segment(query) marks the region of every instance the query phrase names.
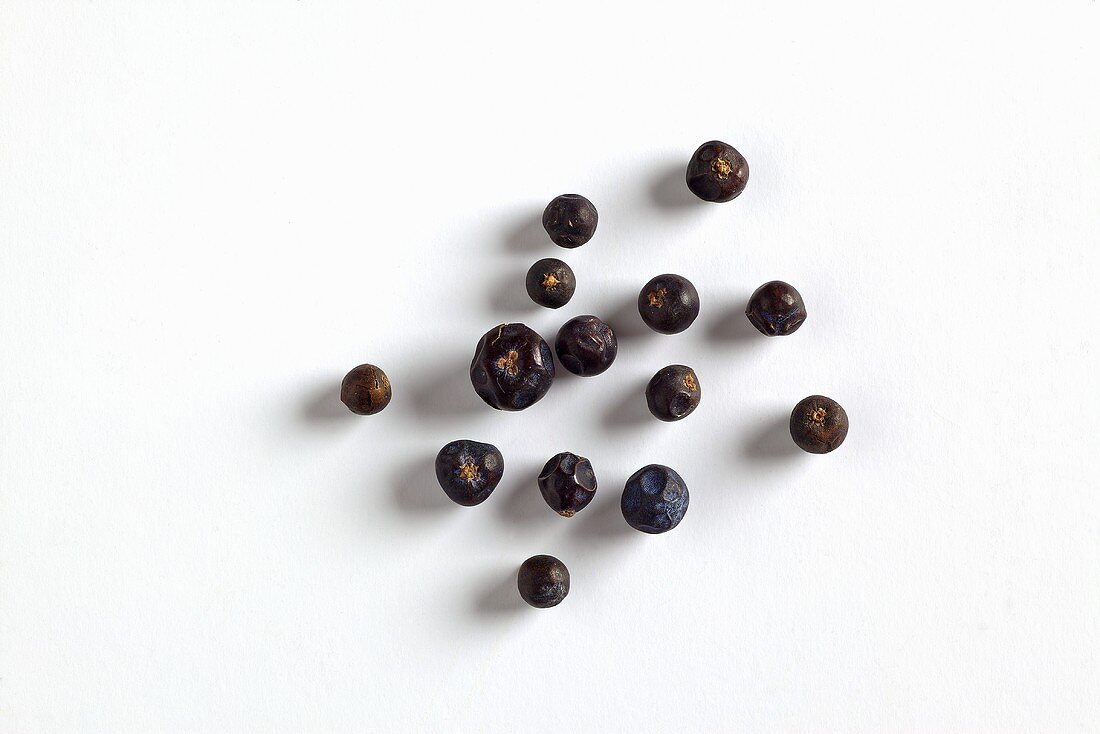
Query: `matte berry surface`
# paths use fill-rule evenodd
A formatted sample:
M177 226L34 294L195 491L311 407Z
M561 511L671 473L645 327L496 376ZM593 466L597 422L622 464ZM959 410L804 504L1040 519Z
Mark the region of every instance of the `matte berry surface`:
M642 319L651 329L664 334L676 334L685 330L696 320L700 310L700 301L698 292L692 283L682 276L674 274L663 274L651 279L640 291L638 299L638 308Z
M575 292L576 284L574 273L568 264L556 258L546 258L536 262L529 270L526 276L526 289L529 296L535 303L548 308L559 308L569 302Z
M698 407L701 397L701 388L698 378L693 369L684 365L669 365L658 371L649 382L646 389L646 397L649 410L657 418L663 421L678 421L690 414Z
M559 362L569 371L580 376L594 376L602 373L610 367L617 354L617 340L612 327L595 316L583 315L574 318L565 323L558 332L555 347Z
M588 505L592 499L597 488L596 478L591 464L588 459L569 452L564 452L553 457L545 465L538 478L538 484L543 497L551 508L564 517L571 517Z
M520 323L500 325L486 333L479 341L470 368L471 381L476 392L487 404L499 410L512 411L523 410L541 399L551 387L555 372L552 354L549 346L535 331Z
M470 440L456 440L443 447L437 455L435 462L436 477L445 494L453 501L464 506L473 506L485 501L497 486L504 472L504 461L501 453L494 445Z
M710 141L699 147L689 161L686 174L687 187L699 198L711 202L728 202L741 194L747 183L749 172L747 161L734 147L720 141Z
M781 336L795 332L804 322L807 316L806 308L802 297L794 287L782 281L771 281L760 286L751 296L746 309L746 316L756 329L767 336Z
M678 473L666 466L655 464L639 469L627 480L621 500L622 513L628 524L640 531L652 534L667 532L677 526L684 516L689 504L688 488Z
M802 449L810 453L819 454L829 453L839 447L845 439L848 432L849 423L846 411L835 401L825 396L815 395L802 399L792 411L790 421L790 432L795 443Z
M380 412L389 404L392 394L390 382L384 371L374 365L362 364L350 370L343 379L341 386L341 401L354 413L361 415L370 415Z
M598 222L598 212L590 200L578 194L565 194L555 198L545 208L542 219L543 227L554 243L564 248L576 248L588 242L594 235Z
M529 558L521 565L517 577L518 590L524 601L535 608L548 608L560 604L569 593L570 579L568 570L564 563L550 555L537 555Z

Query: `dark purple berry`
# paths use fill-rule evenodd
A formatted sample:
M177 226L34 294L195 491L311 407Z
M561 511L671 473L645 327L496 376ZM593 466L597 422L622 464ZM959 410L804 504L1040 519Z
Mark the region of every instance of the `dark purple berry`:
M699 147L689 161L686 174L687 187L700 199L711 202L728 202L741 194L747 183L749 172L747 161L737 150L725 143L718 141L710 141Z
M559 308L569 302L575 291L576 284L573 270L564 262L555 258L548 258L537 261L529 270L526 277L526 289L528 294L534 302L548 308Z
M555 346L559 362L569 371L580 376L592 376L600 374L609 368L617 355L617 340L611 326L595 316L583 315L574 318L565 323L558 332Z
M588 242L594 234L598 221L598 212L590 200L578 194L565 194L557 197L550 202L544 211L542 221L545 230L555 244L567 248L576 248Z
M622 513L627 522L636 529L651 534L665 533L678 525L685 514L689 503L688 488L678 473L666 466L654 464L639 469L627 480L621 500Z
M806 307L800 294L793 286L781 281L771 281L759 287L750 297L746 310L746 316L756 329L767 336L780 336L792 333L800 327L807 317Z
M485 334L477 345L470 369L471 381L476 392L487 404L499 410L516 411L525 409L543 397L551 386L554 375L554 363L549 345L534 331L521 323L499 325Z
M845 410L835 401L825 396L815 395L803 399L793 409L790 419L790 432L795 443L806 452L817 454L829 453L839 447L843 442L848 432L849 422Z
M504 460L499 450L493 445L470 440L456 440L443 447L436 456L435 467L437 479L445 494L453 501L464 506L473 506L485 501L497 486L504 472Z
M538 484L543 497L549 506L563 517L571 517L588 505L592 499L597 488L596 476L588 459L565 451L553 457L545 465L538 478Z
M370 364L362 364L352 369L343 379L341 386L341 401L354 413L361 415L370 415L380 412L389 404L392 394L390 382L384 371L378 367Z
M638 302L639 312L644 322L655 331L665 334L675 334L686 330L698 316L700 308L700 301L698 292L692 283L682 276L673 274L665 274L652 278L639 293Z
M523 562L519 570L517 580L519 592L524 601L536 608L547 608L555 606L562 602L569 592L570 581L568 569L559 559L548 555L535 555Z
M658 371L646 386L646 398L650 412L657 418L663 421L677 421L687 416L698 407L701 397L701 390L698 378L692 368L682 365L669 365Z

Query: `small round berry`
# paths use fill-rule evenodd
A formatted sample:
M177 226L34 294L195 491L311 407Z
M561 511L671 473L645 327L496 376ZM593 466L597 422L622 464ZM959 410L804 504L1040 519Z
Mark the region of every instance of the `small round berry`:
M548 555L536 555L525 560L518 571L517 580L518 590L524 601L535 608L547 608L555 606L562 602L569 592L570 580L568 569L559 559Z
M574 374L582 376L594 376L602 373L610 367L617 354L617 340L612 327L595 316L583 315L574 318L565 323L558 332L555 346L558 359L565 368Z
M551 508L563 517L571 517L588 505L592 499L597 488L596 478L591 464L588 459L569 452L565 452L552 457L545 465L538 478L538 485L544 499Z
M654 464L639 469L627 480L621 500L622 513L627 522L635 529L652 534L664 533L676 527L685 515L689 502L688 488L678 473L666 466Z
M555 258L545 258L535 263L529 270L526 277L526 289L529 296L535 303L548 308L560 308L570 301L575 291L576 285L574 273L567 263Z
M443 447L437 455L435 462L436 477L445 494L458 505L473 506L485 501L497 486L504 472L504 461L501 453L494 445L470 440L456 440Z
M370 415L380 412L389 404L392 394L390 382L384 371L375 365L363 364L350 370L343 379L341 386L341 401L354 413L361 415Z
M672 274L664 274L651 279L639 293L638 306L641 317L648 326L659 333L674 334L684 331L696 320L700 310L700 301L698 292L693 284L683 276Z
M689 161L686 174L687 187L700 199L711 202L728 202L741 194L747 183L749 172L747 161L734 147L719 141L710 141L699 147Z
M698 407L701 397L701 387L697 376L692 368L682 365L669 365L658 371L646 386L646 398L650 412L657 418L663 421L678 421L690 414Z
M817 454L829 453L839 447L845 439L849 428L849 423L846 411L835 401L825 396L815 395L803 399L793 409L790 419L790 432L795 443L806 452Z
M565 194L557 197L550 202L544 211L542 221L544 228L554 243L564 248L576 248L588 242L594 234L598 223L598 212L590 200L578 194Z
M746 316L756 329L766 336L779 336L793 333L800 327L807 317L806 307L800 294L793 286L781 281L771 281L757 288L750 298L746 310Z

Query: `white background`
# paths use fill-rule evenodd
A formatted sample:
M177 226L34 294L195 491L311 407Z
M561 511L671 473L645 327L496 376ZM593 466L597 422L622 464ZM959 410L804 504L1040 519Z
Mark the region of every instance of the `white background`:
M1096 306L1100 210L1099 8L1095 2L934 4L596 4L134 3L5 2L0 15L0 729L7 731L1096 731L1100 726ZM607 374L586 380L563 372L545 400L519 415L493 412L473 394L466 371L477 338L498 322L521 320L548 337L571 315L600 314L619 329L620 357ZM677 467L691 488L690 512L673 533L647 537L624 526L617 505L625 477L651 461ZM506 457L505 479L485 505L462 509L443 498L431 470L437 448L460 436L494 442ZM715 137L735 145L751 163L748 190L731 204L701 204L684 190L683 167L696 145ZM632 304L647 278L671 270L695 281L703 312L689 332L668 338L641 328ZM592 505L573 520L560 519L542 503L533 479L548 456L568 449L591 458L601 486ZM853 424L844 447L825 457L795 451L785 428L791 405L812 392L837 398ZM800 288L811 316L795 336L766 340L741 315L749 292L776 277ZM641 389L652 372L673 361L696 367L703 405L679 424L660 424L646 414ZM578 251L553 247L537 223L545 202L563 192L585 193L601 211L597 237ZM547 612L524 607L514 591L515 567L535 552L563 558L574 579L568 600ZM386 369L395 387L390 408L375 417L353 417L336 399L342 374L367 360ZM577 296L558 312L528 302L521 277L536 258L560 255L577 271Z

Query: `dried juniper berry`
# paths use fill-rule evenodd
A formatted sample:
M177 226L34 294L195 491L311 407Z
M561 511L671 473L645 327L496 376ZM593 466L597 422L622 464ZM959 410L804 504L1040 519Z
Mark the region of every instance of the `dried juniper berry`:
M682 365L669 365L658 371L646 386L646 398L650 412L657 418L663 421L677 421L687 416L698 407L701 397L701 390L698 378L692 368Z
M551 386L554 376L554 364L550 347L535 331L520 323L500 324L485 334L477 345L470 369L471 381L476 392L488 405L499 410L516 411L525 409L543 397Z
M390 382L384 371L375 365L363 364L350 370L342 380L340 400L354 413L361 415L370 415L380 412L389 404L392 394Z
M576 285L574 273L567 263L555 258L545 258L535 263L529 270L526 277L526 289L529 296L535 303L548 308L560 308L570 301L575 291Z
M555 557L547 555L537 555L529 558L520 566L517 578L518 590L524 601L535 608L547 608L555 606L562 602L569 592L570 582L569 572L565 565Z
M538 485L544 499L550 507L563 517L571 517L588 505L592 499L597 488L596 478L591 464L588 459L569 452L564 452L553 457L544 466L538 478Z
M437 455L435 462L436 477L445 494L456 503L465 506L474 506L486 500L501 480L504 470L504 460L499 450L493 445L470 440L456 440L443 447Z
M621 500L622 513L628 524L639 531L654 534L666 532L677 526L685 514L689 503L688 488L678 473L666 466L655 464L639 469L627 480Z
M638 308L642 319L651 329L664 334L675 334L686 330L697 318L700 308L700 301L698 292L692 283L682 276L673 274L658 275L648 282L638 295Z
M590 200L578 194L565 194L557 197L550 202L544 211L542 221L544 228L554 243L564 248L576 248L588 242L594 234L598 221L598 212Z
M580 376L594 376L602 373L610 367L617 354L617 340L611 326L595 316L583 315L574 318L565 323L558 332L555 346L559 362L569 371Z
M746 316L756 329L767 336L777 336L791 334L799 328L807 317L806 307L800 294L793 286L781 281L771 281L757 288L750 298L746 310Z
M710 141L699 147L689 161L686 174L687 187L700 199L711 202L728 202L741 194L747 183L749 172L747 161L734 147L720 141Z
M815 395L803 399L793 409L790 419L790 432L795 443L806 452L817 454L829 453L839 447L843 442L848 432L849 422L845 410L835 401L825 396Z

